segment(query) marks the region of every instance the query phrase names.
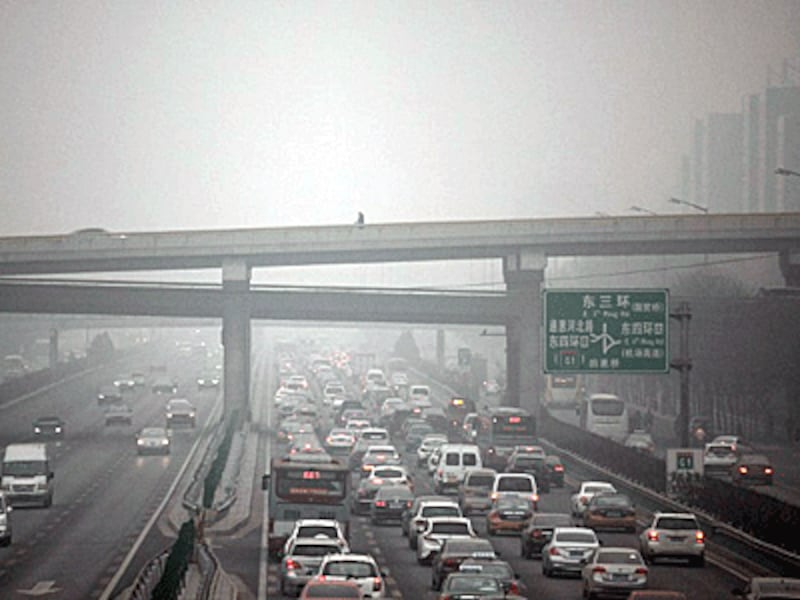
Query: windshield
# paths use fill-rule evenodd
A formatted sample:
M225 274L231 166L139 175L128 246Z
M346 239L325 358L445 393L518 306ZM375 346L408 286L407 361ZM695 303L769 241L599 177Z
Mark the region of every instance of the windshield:
M439 516L460 516L460 509L454 505L452 506L427 506L422 508L421 516L427 518Z
M593 398L591 401L591 409L594 414L598 416L621 416L625 409L625 405L622 400L615 398Z
M487 489L491 487L494 481L494 475L488 475L486 476L475 476L469 477L467 485L470 487L487 488Z
M592 544L596 544L596 539L593 534L581 532L561 532L556 537L556 541L560 543L571 543Z
M15 461L13 462L4 462L2 466L3 475L27 477L45 474L47 471L47 466L45 461Z
M465 523L452 523L446 522L444 523L434 523L431 529L431 533L438 534L470 535L470 531L468 525Z
M372 563L352 561L342 561L340 562L328 562L322 573L326 575L352 577L374 577L378 575Z

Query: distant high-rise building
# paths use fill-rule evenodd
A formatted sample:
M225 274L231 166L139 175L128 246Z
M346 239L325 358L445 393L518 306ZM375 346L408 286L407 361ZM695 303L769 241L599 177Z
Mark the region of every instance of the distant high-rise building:
M785 168L800 173L800 111L794 114L782 116L778 121L776 156L777 166ZM775 177L776 188L775 186L777 211L800 211L800 176L792 176Z
M695 123L692 142L691 168L688 201L707 207L712 212L778 212L786 210L800 210L800 199L795 181L785 181L792 178L776 176L774 172L777 166L800 172L800 87L788 78L788 71L784 68L784 83L780 86L768 86L762 94L747 95L743 100L741 113L711 114ZM681 181L686 184L685 164L682 164Z

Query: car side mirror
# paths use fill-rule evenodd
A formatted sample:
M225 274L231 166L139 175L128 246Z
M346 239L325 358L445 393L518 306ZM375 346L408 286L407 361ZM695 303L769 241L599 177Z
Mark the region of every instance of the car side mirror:
M385 578L387 578L389 577L391 572L390 569L386 568L381 568L380 571L381 576Z
M271 474L267 473L262 475L261 484L261 488L264 492L265 491L269 490L270 484Z

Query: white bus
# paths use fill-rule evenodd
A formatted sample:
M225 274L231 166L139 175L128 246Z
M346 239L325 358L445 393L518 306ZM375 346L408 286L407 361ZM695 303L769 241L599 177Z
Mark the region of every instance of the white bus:
M562 408L575 410L579 408L585 389L582 377L578 374L549 374L546 378L546 386L544 398L544 405L548 408L560 409Z
M625 402L614 394L601 393L591 395L581 402L580 415L580 423L581 427L592 433L620 442L624 441L629 432L629 416Z

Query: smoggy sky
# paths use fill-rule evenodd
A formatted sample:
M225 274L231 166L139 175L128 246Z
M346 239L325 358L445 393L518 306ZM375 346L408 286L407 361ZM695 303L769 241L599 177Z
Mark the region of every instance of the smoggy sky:
M666 198L680 193L680 156L689 150L694 119L711 112L738 111L745 94L763 91L771 65L775 84L783 60L800 57L800 1L747 1L397 2L269 1L191 2L5 0L0 5L0 235L59 233L92 226L116 231L285 226L351 223L361 209L369 222L489 219L629 213L633 203L665 213L676 209Z

